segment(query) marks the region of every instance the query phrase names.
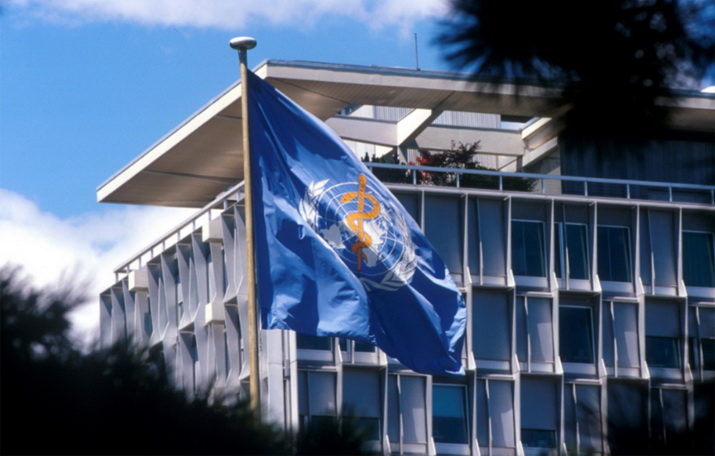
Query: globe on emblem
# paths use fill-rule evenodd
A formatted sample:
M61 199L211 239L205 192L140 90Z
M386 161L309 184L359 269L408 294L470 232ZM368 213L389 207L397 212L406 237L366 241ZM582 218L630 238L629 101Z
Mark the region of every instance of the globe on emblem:
M414 248L407 224L399 210L387 200L381 200L378 193L371 188L370 181L362 174L356 182L333 183L329 179L309 184L300 207L301 214L311 227L333 248L343 261L368 289L396 290L407 284L413 275L416 263Z

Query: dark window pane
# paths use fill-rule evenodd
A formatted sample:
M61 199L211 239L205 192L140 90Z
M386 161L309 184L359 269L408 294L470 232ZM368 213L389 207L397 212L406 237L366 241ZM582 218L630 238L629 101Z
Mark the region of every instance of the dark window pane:
M331 350L331 337L321 337L309 335L302 334L298 333L296 336L297 340L297 349L324 350Z
M565 269L565 261L563 235L562 233L563 229L563 224L558 224L555 230L555 247L556 257L554 267L554 272L558 278L563 278L562 272L562 268Z
M703 356L703 368L706 370L715 370L715 339L701 339L702 352Z
M379 418L370 418L360 417L355 420L355 424L357 428L364 436L368 440L380 440L380 433Z
M358 352L374 352L375 350L375 346L365 342L356 341L355 344L355 351Z
M574 279L589 279L587 230L585 225L570 224L566 224L566 246L568 253L569 278Z
M433 385L433 434L435 442L446 443L468 443L468 438L466 412L466 399L465 388L460 386Z
M713 242L713 234L702 232L683 232L683 280L685 284L690 286L715 287L715 256Z
M559 324L560 332L560 354L562 362L575 363L594 363L593 342L593 337L591 309L586 307L561 307Z
M598 273L601 280L610 281L631 282L631 263L629 229L626 227L618 227L598 226Z
M523 447L556 448L556 432L552 430L530 429L526 429L522 428L521 432L522 440Z
M482 256L483 268L482 274L491 276L500 277L506 276L506 241L505 236L506 230L504 224L504 210L503 203L499 201L480 200L475 206L475 210L469 211L477 214L477 223L474 224L479 227L479 240L474 245L479 248ZM475 255L476 265L472 273L477 273L479 270L479 260Z
M552 379L535 377L527 378L522 377L521 388L521 432L522 442L525 446L534 447L554 448L556 444L556 433L559 428L559 403L557 397L560 397L558 383Z
M309 416L300 414L302 415L299 415L299 431L302 435L308 431L309 423Z
M586 225L566 223L568 224L558 224L555 232L556 252L557 258L554 265L556 276L563 279L562 270L568 269L570 279L589 279L590 275L590 271L588 259L588 238ZM565 241L563 234L565 229Z
M474 355L479 359L509 360L511 355L511 321L507 294L501 291L475 290L473 298L473 314L472 323L474 337L473 342Z
M544 229L543 222L512 221L512 267L514 275L523 276L531 276L544 277L546 274L546 266L544 248Z
M370 440L380 440L380 430L379 419L381 407L380 393L381 387L378 373L374 372L361 370L345 369L343 373L343 405L342 412L346 419L353 423L364 433L366 438Z
M388 395L387 400L388 404L387 421L388 438L392 442L398 442L400 438L400 409L398 391L398 377L394 375L388 375Z
M315 429L335 429L336 417L332 416L323 416L315 415L310 418L310 426Z
M653 336L646 336L646 360L649 367L672 368L676 368L680 367L679 345L677 338Z
M428 239L439 253L451 273L462 273L462 254L461 247L463 243L461 232L462 228L460 203L462 204L459 198L436 196L428 196L425 201L426 211L424 232Z

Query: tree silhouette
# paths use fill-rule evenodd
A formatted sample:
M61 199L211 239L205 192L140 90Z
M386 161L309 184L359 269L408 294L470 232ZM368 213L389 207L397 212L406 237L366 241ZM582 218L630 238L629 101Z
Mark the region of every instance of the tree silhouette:
M83 300L80 293L70 287L54 291L34 291L22 281L18 269L2 268L0 273L0 332L2 339L2 374L0 388L1 454L300 454L304 448L317 453L321 446L306 446L273 425L259 422L244 401L228 407L208 400L208 392L191 398L171 385L165 373L152 367L146 351L123 342L107 349L83 353L70 343L68 313ZM360 454L363 440L348 439L340 446L330 447L334 454ZM337 422L331 432L336 435L348 435L350 428L338 428Z
M676 95L678 89L701 89L698 85L705 75L715 74L715 3L701 0L614 0L587 4L566 0L549 0L538 2L471 0L452 0L453 18L443 24L444 31L438 40L450 50L447 58L457 67L471 69L477 78L495 83L518 82L536 82L564 89L559 104L573 107L564 118L569 128L602 134L650 134L666 120L667 110L657 102L659 97Z

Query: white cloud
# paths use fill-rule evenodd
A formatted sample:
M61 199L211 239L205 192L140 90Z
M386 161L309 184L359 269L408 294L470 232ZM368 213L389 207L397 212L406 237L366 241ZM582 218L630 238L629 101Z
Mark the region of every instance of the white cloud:
M36 204L20 195L0 188L0 266L8 263L22 266L24 272L36 287L53 287L67 280L77 285L87 285L86 295L89 301L73 313L72 319L76 336L86 341L97 333L99 313L98 307L99 293L114 283L113 269L134 254L169 231L173 227L190 216L193 211L188 209L123 207L100 213L91 213L64 219L40 210Z
M395 26L405 28L415 21L443 15L447 10L447 0L263 0L259 1L237 0L208 0L204 1L188 0L9 0L8 5L23 9L34 16L44 20L66 22L94 22L115 21L132 22L147 25L205 27L232 30L244 28L252 23L269 23L275 25L300 25L313 24L327 16L337 16L348 17L362 22L372 28Z

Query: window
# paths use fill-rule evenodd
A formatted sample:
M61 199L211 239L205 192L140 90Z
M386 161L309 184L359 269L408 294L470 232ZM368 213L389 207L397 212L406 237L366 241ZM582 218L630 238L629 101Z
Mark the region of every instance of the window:
M600 387L596 386L571 384L566 383L564 393L564 426L565 434L564 439L570 454L585 454L600 453L602 448L601 403Z
M598 275L601 280L606 281L631 282L632 276L630 238L630 231L628 227L610 226L598 226Z
M676 444L675 442L681 439L684 434L687 430L687 395L686 390L657 388L653 388L650 395L651 399L650 403L651 407L651 440L655 448L674 448Z
M572 363L594 363L593 327L592 308L587 307L561 306L559 311L560 357L563 362Z
M708 287L715 287L715 252L713 239L715 234L706 232L694 232L684 231L682 240L683 244L683 280L685 284L689 286Z
M459 385L433 385L433 404L432 423L433 435L435 442L442 443L464 444L468 443L468 435L467 402L466 387Z
M332 350L332 337L324 337L308 335L297 333L296 335L297 349L320 350Z
M704 339L703 337L700 341L702 356L702 363L703 369L708 370L715 370L715 339Z
M359 341L355 341L345 338L339 338L338 340L341 351L345 352L349 351L350 345L354 346L354 352L375 353L375 346L368 343Z
M643 212L641 219L642 227L640 236L641 254L641 277L644 284L653 286L674 288L677 284L676 275L675 232L674 213L670 211L665 211L648 209Z
M151 337L153 331L151 310L148 299L148 295L146 291L135 291L135 299L137 312L140 316L139 326L136 330L140 332L139 339L140 341L145 342Z
M506 447L513 448L515 444L515 433L513 387L512 382L487 379L478 379L477 384L477 439L481 447Z
M543 222L531 221L520 221L514 220L512 223L512 268L514 275L521 276L527 276L546 277L546 267L544 233L544 226Z
M197 377L198 371L198 359L197 342L196 337L193 332L182 332L179 333L179 370L181 386L187 393L196 393L199 386Z
M400 202L413 219L419 225L421 224L420 217L420 205L421 207L419 196L412 193L403 193L395 192L395 196ZM378 169L374 169L375 171Z
M355 418L358 426L366 435L369 440L380 440L380 409L381 409L379 376L377 372L345 369L343 377L343 415Z
M461 274L463 269L462 247L463 243L462 236L463 226L460 206L463 200L457 198L437 196L427 196L425 200L426 212L424 232L428 239L439 253L449 270L453 274Z
M560 278L564 278L563 271L568 271L568 279L590 279L589 266L587 226L582 224L558 223L556 231L556 242L558 259L555 264L555 273Z
M391 442L413 444L427 444L426 420L425 378L418 376L390 375L388 379L388 435ZM425 451L427 447L419 446L421 450Z
M689 308L689 320L690 342L689 352L690 354L690 364L693 369L698 371L703 370L715 370L715 307L694 306Z
M635 304L611 302L605 302L603 316L603 354L606 365L627 368L636 368L640 366L638 328L638 310Z
M669 337L646 336L646 359L650 367L672 368L676 368L680 367L679 342L677 339Z
M647 384L639 382L620 381L615 379L609 379L606 391L607 395L608 425L608 441L612 454L633 454L642 453L644 443L649 441L648 428L648 393Z
M556 448L556 430L532 429L522 428L522 442L525 447L548 448Z
M470 227L469 232L469 267L472 274L480 274L484 276L502 278L506 276L506 246L503 202L495 200L479 199L470 207L468 223Z
M703 360L702 362L704 370L715 370L715 339L701 339L701 348Z
M557 448L558 410L556 399L556 383L548 379L522 378L521 407L522 420L521 427L521 437L522 443L525 447L552 448Z
M511 320L507 293L499 291L494 291L475 289L472 302L474 307L472 324L474 337L473 342L474 355L478 359L509 361L511 356Z
M298 377L299 399L299 421L300 430L303 431L309 426L320 426L334 421L336 417L336 376L332 373L307 371L300 371Z
M247 360L245 355L247 342L242 336L240 326L240 317L237 305L225 305L225 328L224 332L225 358L228 382L234 384L239 383L239 378L242 371L246 367Z
M552 303L550 299L538 298L525 296L517 298L517 356L521 362L531 362L550 363L554 361Z
M667 302L646 302L646 360L649 367L662 368L677 368L681 367L680 340L680 317L677 303Z

